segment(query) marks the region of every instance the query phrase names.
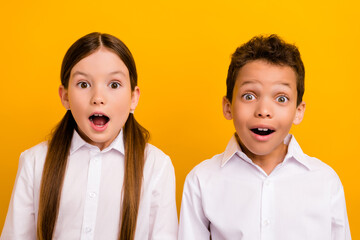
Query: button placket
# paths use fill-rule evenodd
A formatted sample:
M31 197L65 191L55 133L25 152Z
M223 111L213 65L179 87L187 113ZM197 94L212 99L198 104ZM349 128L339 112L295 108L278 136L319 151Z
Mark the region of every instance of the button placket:
M273 183L270 178L271 177L267 177L263 179L262 186L261 210L261 220L260 224L261 230L261 239L264 240L273 240L273 237L271 233L271 228L272 210L274 195Z
M81 234L81 240L92 240L94 237L94 231L95 227L97 210L98 206L98 194L100 185L101 175L101 152L90 151L90 158L88 171L88 175L86 192L86 196L84 206L84 213L82 227L83 225L83 234Z

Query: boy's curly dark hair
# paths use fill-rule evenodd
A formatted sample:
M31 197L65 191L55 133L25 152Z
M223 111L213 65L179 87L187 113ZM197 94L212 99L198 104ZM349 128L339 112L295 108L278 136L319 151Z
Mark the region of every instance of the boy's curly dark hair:
M230 63L226 82L227 86L227 92L226 96L229 101L232 102L233 91L237 76L239 71L245 64L255 60L264 60L272 64L286 66L290 66L294 71L297 78L297 105L301 104L304 91L304 84L305 70L298 48L294 45L286 43L277 35L274 34L267 37L263 36L256 36L246 43L237 48L235 52L232 55L231 63Z

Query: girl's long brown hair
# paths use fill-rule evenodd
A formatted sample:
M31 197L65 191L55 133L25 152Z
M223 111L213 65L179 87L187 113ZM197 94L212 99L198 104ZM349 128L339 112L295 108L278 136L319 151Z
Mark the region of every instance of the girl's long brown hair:
M38 240L48 240L52 239L59 210L59 205L63 183L73 132L77 127L76 123L70 111L67 111L64 117L56 127L48 144L48 149L41 180L40 195L37 228L37 236ZM149 137L149 132L138 123L132 114L130 114L123 128L124 133L125 161L125 170L123 188L123 196L121 213L121 223L119 235L119 239L126 240L134 240L142 183L145 153L145 147ZM137 85L137 75L135 63L131 53L124 43L112 35L98 33L94 32L87 35L79 39L70 47L65 56L62 63L61 74L61 83L67 90L72 67L82 59L88 56L101 47L104 47L112 51L119 56L129 70L130 81L132 91Z

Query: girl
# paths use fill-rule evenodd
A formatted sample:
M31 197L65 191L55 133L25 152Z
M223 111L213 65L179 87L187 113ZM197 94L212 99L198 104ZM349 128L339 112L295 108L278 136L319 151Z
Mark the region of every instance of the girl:
M50 141L42 143L22 153L15 184L2 234L0 240L15 240L36 239L40 240L61 239L67 240L90 239L110 240L115 239L129 240L160 239L176 239L177 231L177 214L176 210L174 169L168 156L147 142L149 137L148 131L138 124L134 117L133 112L138 103L140 92L137 83L137 74L134 60L129 50L119 39L107 34L91 33L81 38L70 47L63 60L61 71L61 83L59 93L62 103L67 110L65 116L55 129Z

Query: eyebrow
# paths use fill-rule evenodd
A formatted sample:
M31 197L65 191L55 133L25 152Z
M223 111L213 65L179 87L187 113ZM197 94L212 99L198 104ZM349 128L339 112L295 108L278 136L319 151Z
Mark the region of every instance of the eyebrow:
M245 81L241 83L240 87L248 84L255 84L258 82L254 81Z
M87 77L88 75L86 73L78 71L74 72L72 75L72 77L75 77L77 75L81 75Z
M260 83L260 81L256 81L255 79L255 81L249 80L242 82L240 86L241 87L245 85L251 84L255 84ZM287 87L291 89L291 87L289 83L287 83L279 82L278 85L282 85Z
M287 83L280 83L280 85L286 86L290 88L291 90L291 85Z
M85 77L88 77L89 75L85 73L80 71L77 71L73 73L72 76L73 77L75 77L77 75L81 75ZM111 72L107 75L112 75L119 74L125 76L126 76L124 72L120 71L114 71L112 72Z
M110 72L109 75L113 75L118 74L125 76L126 76L124 72L120 71L112 71L114 72Z

